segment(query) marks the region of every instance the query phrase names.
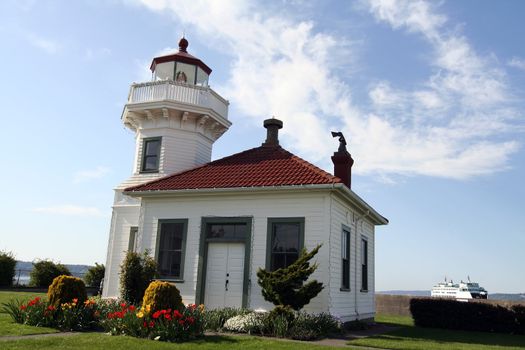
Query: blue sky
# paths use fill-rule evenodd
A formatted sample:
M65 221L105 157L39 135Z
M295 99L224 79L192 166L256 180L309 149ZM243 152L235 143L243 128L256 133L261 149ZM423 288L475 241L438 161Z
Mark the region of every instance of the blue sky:
M153 56L175 49L183 31L190 42L189 51L212 67L211 86L231 102L229 116L234 125L214 146L213 159L259 145L265 136L261 121L274 114L286 123L280 139L286 148L331 172L330 154L338 147L328 131L342 129L349 140L349 148L355 160L353 190L389 219L391 224L377 229L376 264L376 289L427 289L445 276L458 280L470 276L491 291L525 292L525 231L523 223L525 207L525 160L524 139L525 51L524 2L518 0L501 2L482 0L436 2L371 0L367 1L164 1L135 0L79 1L10 1L0 2L0 77L3 164L0 179L4 187L0 249L13 251L19 259L51 258L66 263L105 262L114 186L131 174L134 148L134 135L121 124L120 117L131 82L149 80L148 68Z

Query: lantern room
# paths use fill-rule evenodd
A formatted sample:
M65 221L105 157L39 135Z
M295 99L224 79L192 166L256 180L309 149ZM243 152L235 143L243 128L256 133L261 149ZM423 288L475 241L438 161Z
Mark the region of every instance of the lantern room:
M187 52L188 42L183 36L179 42L179 50L177 53L154 58L150 68L152 72L152 81L158 81L171 80L179 83L207 87L209 76L212 70L203 62L199 59L193 56Z

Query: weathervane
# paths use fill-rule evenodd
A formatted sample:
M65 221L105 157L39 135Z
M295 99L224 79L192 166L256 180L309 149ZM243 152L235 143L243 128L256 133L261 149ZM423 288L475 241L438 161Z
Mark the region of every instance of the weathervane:
M346 140L342 132L336 132L332 131L331 133L334 138L337 137L339 137L339 142L340 142L338 150L338 152L347 152L346 146L347 144Z

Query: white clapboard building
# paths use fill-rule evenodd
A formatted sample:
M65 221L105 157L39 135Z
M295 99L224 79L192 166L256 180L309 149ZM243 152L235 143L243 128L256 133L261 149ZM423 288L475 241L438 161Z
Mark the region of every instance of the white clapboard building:
M388 221L350 189L352 158L346 149L344 137L339 134L339 148L332 157L335 175L329 174L279 146L278 131L284 124L275 118L263 121L268 137L260 146L211 162L212 145L232 125L228 118L228 102L207 85L211 70L205 63L187 52L188 40L180 40L178 53L154 58L151 67L153 77L151 82L133 84L121 118L124 125L135 133L136 142L133 174L116 188L111 222L103 297L119 297L119 269L127 250L139 252L149 251L158 263L160 279L176 283L185 303L203 303L207 308L244 307L255 309L269 309L273 306L263 299L256 275L258 267L275 269L286 266L295 260L303 247L309 250L322 242L322 247L315 258L319 265L312 277L324 283L324 290L304 308L309 312L328 312L347 321L355 319L368 319L374 316L374 254L376 225L386 225Z

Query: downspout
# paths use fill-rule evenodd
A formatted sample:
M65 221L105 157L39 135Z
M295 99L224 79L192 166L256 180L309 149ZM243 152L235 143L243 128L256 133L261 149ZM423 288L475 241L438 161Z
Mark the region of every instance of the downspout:
M357 226L359 221L360 221L365 217L369 216L370 212L370 210L368 210L360 216L354 221L355 237L355 246L354 259L355 265L354 263L355 272L354 277L355 275L354 282L355 280L354 287L354 302L356 319L359 320L358 302L357 298L358 288L357 289L358 283L357 274L358 270L357 266L357 262L358 240L358 228Z

